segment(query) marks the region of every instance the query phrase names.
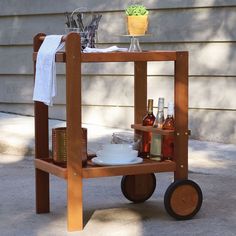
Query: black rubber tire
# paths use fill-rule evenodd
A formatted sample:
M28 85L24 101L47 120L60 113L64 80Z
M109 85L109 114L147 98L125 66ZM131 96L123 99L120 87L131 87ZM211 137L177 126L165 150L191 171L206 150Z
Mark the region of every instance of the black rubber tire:
M123 177L121 181L121 190L123 194L128 200L133 202L134 203L140 203L145 201L149 199L152 195L155 190L156 186L156 178L154 174L152 173L148 174L138 175L131 175L123 176ZM148 180L148 186L150 186L146 188L146 191L140 194L140 193L137 195L132 195L133 193L131 183L134 181L135 177L138 177L140 181L143 178L147 179L144 181Z
M178 220L188 220L195 216L197 214L201 207L203 199L203 197L201 189L198 185L198 184L191 180L178 180L174 182L168 187L168 188L165 193L164 200L164 205L166 210L169 215ZM186 194L186 187L189 192L189 194ZM181 215L178 211L182 210ZM185 211L183 208L186 207ZM179 199L174 199L174 198L178 198ZM184 190L185 187L185 192ZM192 206L190 205L193 204ZM182 209L181 208L182 205Z

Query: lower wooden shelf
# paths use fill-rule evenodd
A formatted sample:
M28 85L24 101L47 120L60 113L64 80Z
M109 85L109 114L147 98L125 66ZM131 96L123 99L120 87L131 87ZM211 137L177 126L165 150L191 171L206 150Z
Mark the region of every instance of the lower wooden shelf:
M147 159L144 159L143 163L131 165L109 166L98 166L94 164L89 160L86 167L82 167L82 174L83 178L88 178L105 177L112 176L129 175L142 174L160 172L174 172L176 169L176 163L172 161L167 161L159 162ZM35 159L35 168L39 169L59 177L67 180L67 169L60 166L54 164L51 158L45 159Z
M39 169L54 175L61 178L66 179L67 179L67 168L64 168L60 166L54 164L52 158L46 158L44 159L35 159L35 168Z
M82 169L83 173L83 178L88 178L103 177L110 176L129 175L142 174L160 172L171 172L175 171L176 167L176 163L172 161L167 161L161 162L153 161L148 159L144 159L143 163L131 165L111 166L97 166L93 164L89 161L87 167Z

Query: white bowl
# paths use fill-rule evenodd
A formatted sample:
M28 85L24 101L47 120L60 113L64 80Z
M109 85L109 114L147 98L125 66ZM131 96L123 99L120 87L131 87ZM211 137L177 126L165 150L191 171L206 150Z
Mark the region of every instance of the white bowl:
M123 151L127 151L132 150L132 146L129 144L106 144L103 146L103 150L107 152L114 152Z
M138 151L134 150L123 151L113 152L108 152L104 150L101 150L97 152L97 157L103 161L107 162L118 163L128 163L136 159L138 155Z

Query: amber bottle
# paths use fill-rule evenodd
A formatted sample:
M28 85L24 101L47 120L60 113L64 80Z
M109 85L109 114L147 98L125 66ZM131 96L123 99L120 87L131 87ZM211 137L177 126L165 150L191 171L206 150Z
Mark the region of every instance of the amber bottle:
M155 119L155 117L153 113L153 99L148 99L148 105L147 114L144 116L142 124L144 126L153 126ZM143 132L142 141L142 150L141 155L144 157L149 157L150 153L151 136L151 132Z
M174 136L172 135L163 135L162 142L162 160L173 160L174 156ZM164 122L162 129L165 130L173 130L175 129L174 118L174 106L172 102L171 101L168 105L167 117L165 121Z

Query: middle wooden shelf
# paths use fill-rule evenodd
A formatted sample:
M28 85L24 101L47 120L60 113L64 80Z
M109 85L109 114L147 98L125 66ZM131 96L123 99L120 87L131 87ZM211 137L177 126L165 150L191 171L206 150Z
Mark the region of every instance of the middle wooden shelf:
M93 164L91 160L88 160L86 166L82 168L82 173L74 173L77 174L82 174L83 178L90 178L103 177L112 176L129 175L142 174L160 172L172 172L176 170L176 163L172 161L162 161L160 162L144 158L142 163L138 164L127 165L111 166L100 166ZM67 168L59 166L53 163L52 157L45 159L35 159L35 168L39 169L64 179L67 179Z

